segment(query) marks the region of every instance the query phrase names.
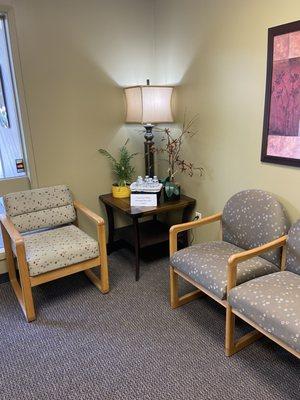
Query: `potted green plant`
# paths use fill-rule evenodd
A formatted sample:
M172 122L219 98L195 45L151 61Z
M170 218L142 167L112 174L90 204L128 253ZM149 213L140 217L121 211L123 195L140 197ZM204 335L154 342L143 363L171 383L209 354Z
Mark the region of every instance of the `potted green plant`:
M193 128L198 118L197 114L196 116L186 123L186 119L185 116L182 127L177 135L173 134L169 128L166 128L162 131L161 146L154 145L152 149L154 152L167 155L168 169L168 176L162 180L164 187L164 195L165 201L178 200L180 197L181 187L176 181L175 177L178 172L185 173L191 177L193 176L195 170L199 171L202 176L204 169L201 167L195 167L193 163L186 160L181 155L184 138L193 136L198 133L198 130Z
M103 155L109 159L112 165L112 170L115 175L118 181L112 185L112 193L113 197L118 198L125 198L130 196L130 188L128 187L135 172L135 168L131 164L131 160L139 153L129 153L127 146L129 139L127 139L125 143L119 150L119 156L118 160L112 156L113 155L106 150L102 149L97 150Z

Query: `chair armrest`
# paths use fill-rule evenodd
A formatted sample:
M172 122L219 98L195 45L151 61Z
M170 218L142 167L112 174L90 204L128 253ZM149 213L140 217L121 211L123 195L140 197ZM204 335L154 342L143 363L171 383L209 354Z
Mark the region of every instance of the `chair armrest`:
M80 202L78 201L74 201L74 205L75 209L80 211L90 219L93 221L97 223L97 225L104 225L105 223L104 219L89 209Z
M169 232L170 252L170 256L174 254L177 250L177 234L180 232L186 231L195 228L217 221L221 220L222 216L222 212L201 219L185 223L174 225L170 228Z
M0 220L3 227L9 236L12 241L17 245L24 243L24 240L19 231L17 230L12 222L8 216L4 215L0 215Z
M80 202L78 201L74 201L74 205L75 209L80 211L97 224L97 232L99 248L101 266L104 268L107 268L107 257L106 240L105 227L105 223L104 219L86 207Z
M259 255L279 247L282 247L286 245L287 235L285 235L274 240L270 242L255 248L249 250L234 254L228 258L227 273L227 293L231 289L236 286L237 265L242 262Z

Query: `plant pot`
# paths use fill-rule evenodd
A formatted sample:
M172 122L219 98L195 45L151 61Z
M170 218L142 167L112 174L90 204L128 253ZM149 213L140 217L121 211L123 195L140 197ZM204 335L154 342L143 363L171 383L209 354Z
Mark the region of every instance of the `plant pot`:
M130 192L131 194L130 188L127 186L119 186L113 185L112 188L112 196L115 198L126 198L130 197Z
M164 187L164 200L165 202L172 201L180 200L180 198L181 190L180 185L176 185L177 190L174 192L170 193L170 191L169 190L167 194L167 191L165 185Z

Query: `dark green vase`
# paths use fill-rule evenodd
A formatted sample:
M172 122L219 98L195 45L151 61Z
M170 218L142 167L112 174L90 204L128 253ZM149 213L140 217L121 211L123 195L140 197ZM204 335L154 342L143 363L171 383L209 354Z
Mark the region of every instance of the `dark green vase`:
M164 187L164 201L166 202L171 201L175 201L180 199L180 197L181 189L179 185L172 184L168 184L168 182Z

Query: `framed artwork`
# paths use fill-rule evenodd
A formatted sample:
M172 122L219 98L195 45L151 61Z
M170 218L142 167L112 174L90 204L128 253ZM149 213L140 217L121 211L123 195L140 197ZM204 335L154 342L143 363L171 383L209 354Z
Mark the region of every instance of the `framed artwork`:
M264 119L261 161L273 163L300 167L300 21L290 23L268 29L268 45L267 72L265 102Z
M8 114L7 109L6 98L4 88L3 78L1 66L0 67L0 126L3 128L9 128L10 126Z

